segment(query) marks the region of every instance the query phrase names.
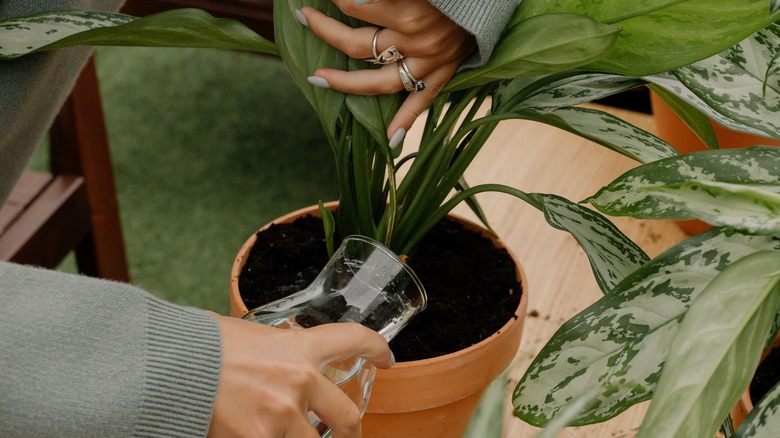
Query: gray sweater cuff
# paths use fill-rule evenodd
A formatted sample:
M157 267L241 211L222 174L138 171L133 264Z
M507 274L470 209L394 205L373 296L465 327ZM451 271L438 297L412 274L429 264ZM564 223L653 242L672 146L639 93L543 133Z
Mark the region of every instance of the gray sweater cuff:
M504 29L521 0L497 0L481 1L467 0L463 1L443 0L429 0L429 2L456 23L476 37L478 48L477 52L463 64L460 68L474 68L483 66L488 60Z

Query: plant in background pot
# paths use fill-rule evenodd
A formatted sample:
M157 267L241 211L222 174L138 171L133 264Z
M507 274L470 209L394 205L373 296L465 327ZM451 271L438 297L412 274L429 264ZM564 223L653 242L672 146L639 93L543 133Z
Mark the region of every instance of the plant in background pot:
M391 149L385 136L386 125L399 104L401 96L355 96L312 87L305 80L316 68L364 69L367 63L351 59L323 43L295 20L293 12L304 5L313 6L356 26L327 0L282 0L274 3L275 44L261 39L235 22L219 21L197 11L181 10L144 18L88 13L51 32L63 16L56 14L0 24L0 28L21 36L18 48L0 43L0 56L18 56L31 51L77 44L205 46L259 51L280 56L318 114L336 160L341 191L336 217L324 205L316 209L323 220L326 239L360 233L379 240L414 264L426 239L455 205L465 201L490 231L474 196L489 190L512 195L539 209L552 226L572 233L585 251L605 297L563 325L534 361L514 392L515 415L537 426L550 422L571 403L581 406L571 424L585 424L609 419L633 404L653 398L653 405L640 433L652 436L704 436L721 423L747 383L770 332L778 332L780 229L778 222L778 149L758 147L731 151L707 151L680 157L669 144L609 114L580 104L650 83L699 131L707 116L734 129L780 138L777 58L780 39L778 1L658 0L634 3L523 0L485 67L457 74L429 108L418 150L405 156L402 148ZM543 122L581 136L637 160L641 164L586 201L608 214L654 219L699 217L718 227L681 243L652 260L601 213L553 194L526 193L517 188L492 184L470 187L462 176L498 124L507 118ZM388 371L388 378L405 374L427 375L411 361ZM408 434L433 436L441 422L431 421ZM700 379L693 392L679 397L678 387L693 376ZM518 346L519 333L507 351L493 378L508 363ZM474 374L459 374L450 386L468 386ZM451 417L465 427L468 409ZM417 416L430 417L422 406L412 406ZM514 319L524 319L522 302ZM381 374L373 398L380 397ZM400 429L385 428L382 432L398 434ZM702 373L701 360L712 366ZM369 427L368 436L383 436ZM709 339L716 331L726 338ZM738 377L727 371L739 366ZM412 423L402 419L393 428ZM442 436L459 435L453 429Z

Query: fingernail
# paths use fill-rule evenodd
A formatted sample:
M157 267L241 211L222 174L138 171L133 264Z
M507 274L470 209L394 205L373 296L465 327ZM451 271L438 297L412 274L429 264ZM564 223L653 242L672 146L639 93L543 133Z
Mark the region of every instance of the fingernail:
M308 22L304 14L298 9L294 10L294 15L298 22L302 24L303 26L308 27Z
M355 3L359 5L362 5L370 2L372 0L355 0Z
M394 134L390 140L389 143L389 147L392 149L396 148L403 140L405 137L406 133L405 129L401 128L399 128Z
M321 88L330 88L330 85L325 78L320 77L316 76L309 76L307 79L308 83L309 83L314 86Z
M390 363L391 367L395 365L396 364L396 360L393 352L391 351Z

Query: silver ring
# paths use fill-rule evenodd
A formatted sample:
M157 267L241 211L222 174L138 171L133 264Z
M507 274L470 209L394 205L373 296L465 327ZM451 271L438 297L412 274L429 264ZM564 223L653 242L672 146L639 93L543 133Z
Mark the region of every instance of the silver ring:
M380 28L374 33L372 40L372 51L373 59L367 59L366 61L381 65L390 64L399 61L405 57L403 56L394 45L392 45L378 54L377 51L378 34L384 29Z
M425 90L426 84L421 80L417 80L411 73L404 59L401 59L398 63L398 70L399 76L407 92L419 92Z

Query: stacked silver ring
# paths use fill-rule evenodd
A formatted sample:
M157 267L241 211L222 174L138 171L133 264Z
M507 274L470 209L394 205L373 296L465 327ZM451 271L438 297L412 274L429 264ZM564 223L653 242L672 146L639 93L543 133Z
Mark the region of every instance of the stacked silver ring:
M403 59L398 62L398 73L406 91L411 92L419 92L425 90L426 84L421 80L416 79L411 73L405 61Z
M401 80L406 91L411 92L417 92L422 91L426 88L426 84L421 80L416 79L411 73L407 65L403 56L393 44L379 54L377 48L379 33L384 29L380 28L373 35L371 47L373 58L365 60L374 64L385 65L394 63L398 63L398 73Z

